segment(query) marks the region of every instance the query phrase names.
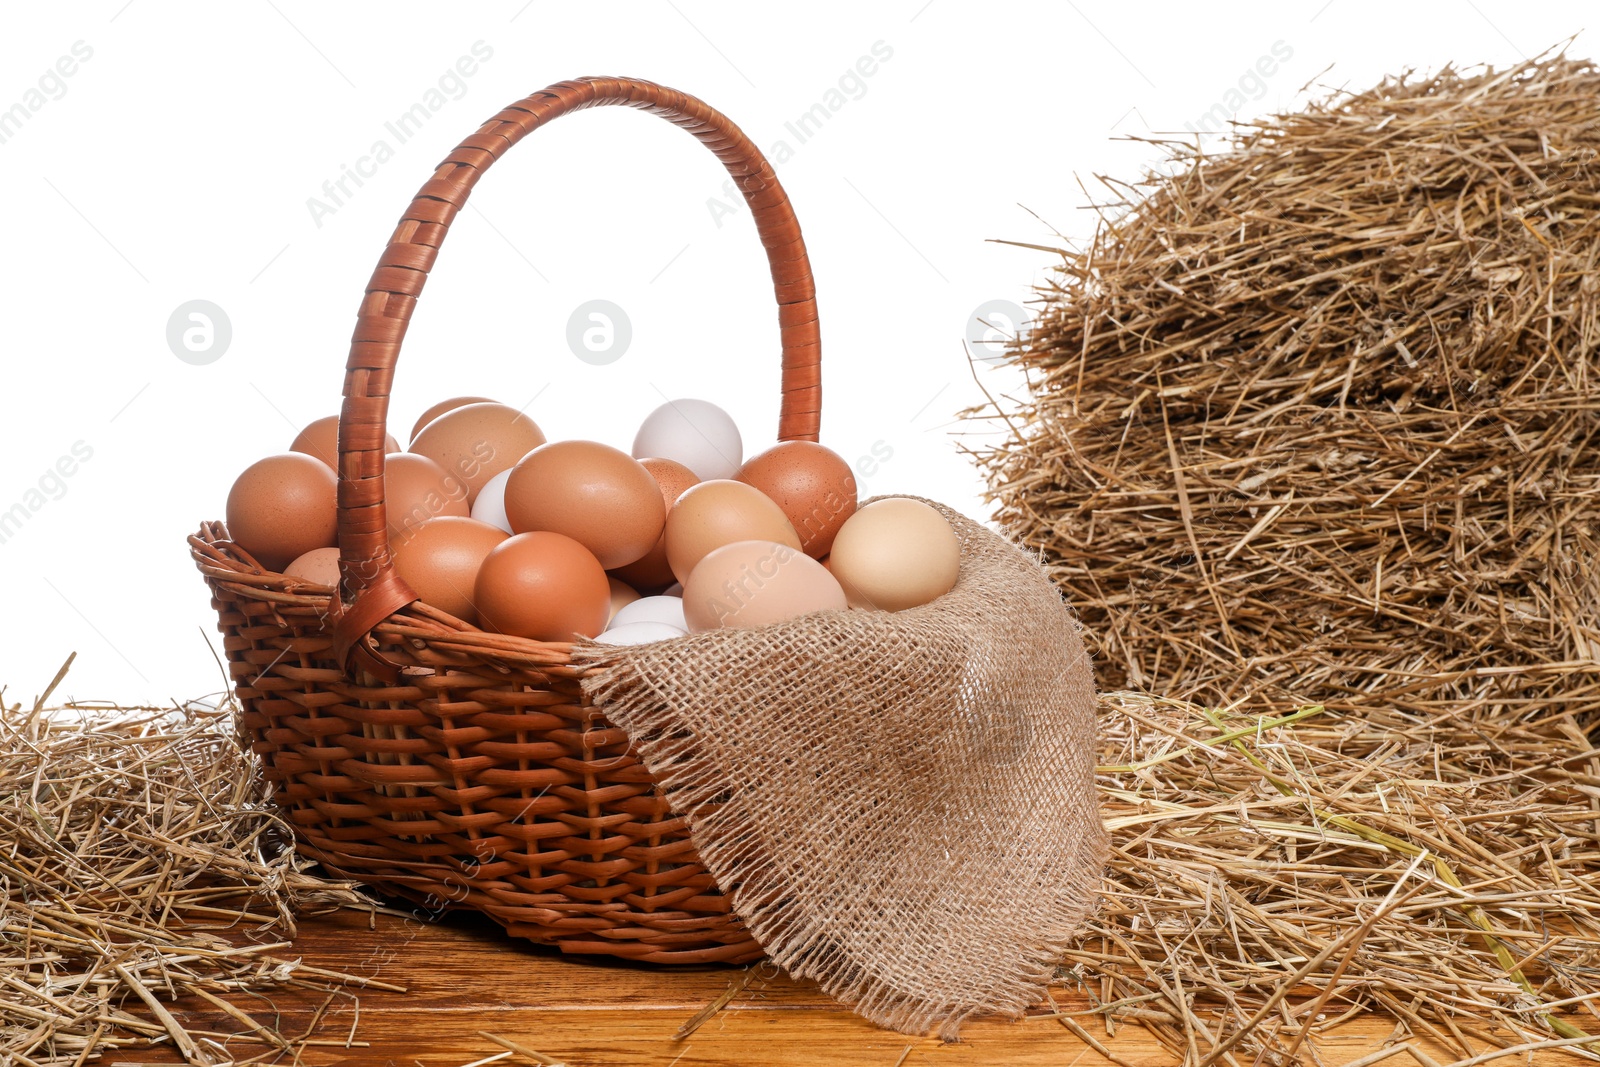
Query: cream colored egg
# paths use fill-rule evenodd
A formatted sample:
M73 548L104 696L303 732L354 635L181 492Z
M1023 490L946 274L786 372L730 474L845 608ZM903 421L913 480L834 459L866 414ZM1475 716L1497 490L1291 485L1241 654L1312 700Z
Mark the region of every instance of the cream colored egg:
M910 498L884 498L861 508L844 523L835 538L828 559L828 569L843 588L852 608L898 611L928 603L953 588L959 574L960 542L950 524L931 506Z

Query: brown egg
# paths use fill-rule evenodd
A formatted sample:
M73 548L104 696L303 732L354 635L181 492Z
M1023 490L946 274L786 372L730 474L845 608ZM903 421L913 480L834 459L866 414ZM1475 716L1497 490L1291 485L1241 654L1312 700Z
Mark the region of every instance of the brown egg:
M444 516L470 516L466 486L426 456L405 452L396 452L385 457L385 499L388 530L391 544L407 535L409 531L428 519Z
M290 451L307 454L320 459L337 473L337 436L339 416L333 415L316 420L305 427L296 437L290 447ZM385 452L396 452L401 449L394 436L385 434Z
M511 468L527 453L545 443L545 436L533 420L509 406L493 402L477 402L463 405L439 415L425 426L411 443L410 452L426 456L466 484L469 505L486 482L497 473Z
M608 626L610 621L621 608L640 599L640 594L636 589L614 577L607 577L610 590L610 600L606 622Z
M477 623L478 614L473 595L479 569L487 555L508 536L503 530L472 519L456 516L446 516L427 520L414 527L403 541L392 545L393 561L398 574L418 595L423 602L469 623Z
M779 542L800 550L800 539L779 506L752 486L734 480L710 480L698 483L680 495L668 515L665 536L669 565L679 581L685 583L696 564L711 551L737 541L757 540Z
M339 549L335 547L325 547L312 550L298 557L284 568L283 574L315 585L331 587L339 582Z
M821 610L846 610L846 597L838 582L820 564L791 545L753 540L730 543L707 554L695 567L684 587L684 616L692 633L722 628L755 628Z
M441 401L433 405L423 412L413 425L410 435L409 440L414 441L422 429L440 415L446 412L471 403L495 403L491 398L474 396L456 397Z
M884 498L862 507L841 527L829 556L829 570L844 590L852 608L897 611L927 603L952 589L959 576L960 540L945 518L931 506L910 498Z
M642 558L660 539L666 516L661 491L647 468L623 451L592 441L570 440L547 443L528 453L516 464L506 485L505 512L514 532L550 531L567 535L589 549L604 567L620 567Z
M780 506L800 537L803 551L814 559L826 555L838 530L857 508L857 484L849 464L833 451L815 442L797 440L780 443L745 462L734 478L760 490Z
M247 468L233 484L226 503L226 520L230 537L269 570L279 571L306 551L336 544L337 479L329 465L301 452L289 452L264 458Z
M675 578L667 559L664 532L656 544L644 557L615 571L616 576L641 590L658 590L674 582ZM681 494L700 480L687 466L672 460L657 458L645 458L640 461L653 476L660 489L665 507L668 512Z
M605 572L591 552L575 540L559 533L536 531L511 535L486 556L477 577L476 600L484 628L537 640L557 642L572 641L576 636L593 637L603 632L610 611L611 591Z

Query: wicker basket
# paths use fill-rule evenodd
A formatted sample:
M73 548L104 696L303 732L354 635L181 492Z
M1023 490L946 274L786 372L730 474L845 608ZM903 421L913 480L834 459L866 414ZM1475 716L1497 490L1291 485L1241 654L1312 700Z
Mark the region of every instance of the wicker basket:
M723 115L684 93L632 79L586 78L551 86L499 112L447 157L406 210L367 287L351 344L339 428L339 590L310 585L264 569L212 522L190 539L192 554L210 587L242 713L239 722L297 836L298 849L334 873L438 909L475 907L518 935L569 952L617 956L655 963L743 962L762 954L697 856L685 822L673 814L624 735L585 701L571 646L487 633L419 602L390 564L383 496L385 423L400 342L445 233L484 170L533 129L572 110L618 104L649 110L688 130L719 157L744 193L768 255L779 309L783 352L780 440L815 440L820 416L819 342L813 280L798 224L778 180L759 150Z

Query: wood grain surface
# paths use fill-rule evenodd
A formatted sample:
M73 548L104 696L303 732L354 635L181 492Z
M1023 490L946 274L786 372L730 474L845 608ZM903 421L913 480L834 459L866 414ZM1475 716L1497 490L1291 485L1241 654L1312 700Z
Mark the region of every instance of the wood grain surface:
M493 1034L570 1067L816 1065L888 1067L1016 1065L1151 1067L1179 1062L1142 1027L1123 1024L1111 1036L1097 1017L1084 1017L1081 1025L1117 1059L1109 1060L1040 1007L1037 1015L1018 1022L980 1021L968 1024L958 1045L879 1030L830 1000L815 985L776 974L770 966L667 969L569 957L506 937L488 920L460 914L438 922L344 912L303 924L292 952L307 964L405 987L402 993L332 981L339 993L290 988L271 995L230 997L247 1014L286 1035L299 1036L313 1024L325 1045L307 1049L299 1062L307 1066L460 1067L507 1050L483 1034ZM1458 1058L1434 1042L1396 1034L1392 1020L1362 1016L1300 1050L1306 1062L1334 1066L1359 1060L1408 1067L1428 1062L1401 1049L1375 1062L1388 1040L1404 1040L1441 1065ZM201 999L179 1000L172 1014L190 1028L237 1034L248 1030L242 1022ZM170 1047L113 1050L100 1064L179 1064L183 1059ZM727 1003L684 1039L675 1036L694 1016L743 982ZM1088 1007L1083 995L1060 987L1052 995L1063 1012ZM241 1060L265 1051L259 1037L255 1043L233 1042L227 1046ZM495 1062L517 1067L542 1061L519 1053ZM1555 1051L1537 1062L1563 1062L1571 1058ZM1498 1062L1528 1063L1518 1055Z

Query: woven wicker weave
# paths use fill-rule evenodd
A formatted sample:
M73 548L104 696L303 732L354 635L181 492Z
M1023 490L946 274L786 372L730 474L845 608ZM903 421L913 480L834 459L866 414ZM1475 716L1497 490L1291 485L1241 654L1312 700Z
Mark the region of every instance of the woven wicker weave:
M684 821L670 811L657 785L629 750L628 737L585 702L570 646L487 633L418 602L390 565L383 499L384 439L390 388L401 341L440 244L482 172L530 131L572 110L618 104L649 110L688 130L722 160L750 206L772 269L783 349L780 440L816 440L820 406L819 347L813 280L797 221L771 167L751 142L723 115L684 93L631 79L587 78L551 86L501 111L449 155L406 210L366 289L350 350L339 431L339 590L329 590L265 571L214 522L189 539L193 556L210 586L242 712L240 730L261 759L303 853L340 874L435 908L476 907L519 936L577 953L604 954L657 963L741 962L762 954L698 859Z

